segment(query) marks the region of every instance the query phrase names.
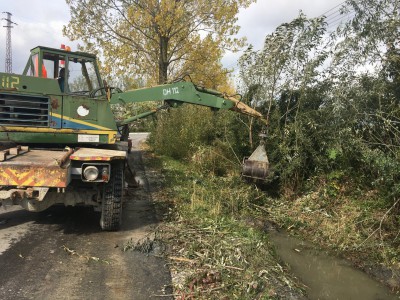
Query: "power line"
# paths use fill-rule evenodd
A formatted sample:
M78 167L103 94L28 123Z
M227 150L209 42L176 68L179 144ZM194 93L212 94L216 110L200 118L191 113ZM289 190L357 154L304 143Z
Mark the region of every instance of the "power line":
M333 24L337 24L341 22L344 18L345 19L349 20L350 18L355 16L355 11L353 10L350 11L344 14L341 14L337 16L334 18L330 19L327 23L328 23L328 27L332 27Z
M334 22L331 22L328 27L328 29L336 29L339 25L347 22L354 18L356 14L355 11L354 11L347 14L343 16L343 17L339 19Z
M321 17L325 15L335 9L342 6L346 1L346 0L342 2L332 8L325 12L320 15L319 17ZM339 8L338 11L340 10Z
M343 5L348 1L345 0L320 15L319 17L324 17L327 24L327 29L331 29L335 28L341 24L350 20L355 16L355 10L351 8L347 11L342 11L342 9Z
M6 50L5 67L5 72L8 73L12 73L12 55L11 36L11 28L13 28L12 24L13 25L19 25L11 20L12 13L8 12L2 12L7 15L7 18L3 18L1 19L7 21L7 25L3 26L3 27L7 28Z

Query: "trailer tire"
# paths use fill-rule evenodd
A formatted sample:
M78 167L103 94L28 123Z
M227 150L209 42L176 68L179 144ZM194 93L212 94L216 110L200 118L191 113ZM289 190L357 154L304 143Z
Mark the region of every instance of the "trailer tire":
M109 182L104 185L103 193L102 206L101 216L100 223L102 230L111 231L115 231L119 229L121 225L122 221L122 205L124 178L124 161L117 161L112 164L110 178Z

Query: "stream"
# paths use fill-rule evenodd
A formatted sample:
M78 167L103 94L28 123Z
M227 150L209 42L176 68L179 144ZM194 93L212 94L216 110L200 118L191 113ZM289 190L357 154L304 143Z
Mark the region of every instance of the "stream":
M391 293L388 288L371 278L363 272L352 267L348 261L330 256L322 251L315 250L315 246L309 243L302 241L283 232L269 232L270 240L275 244L276 252L281 259L290 266L291 271L307 288L308 299L331 300L343 299L348 300L352 299L373 300L400 299Z

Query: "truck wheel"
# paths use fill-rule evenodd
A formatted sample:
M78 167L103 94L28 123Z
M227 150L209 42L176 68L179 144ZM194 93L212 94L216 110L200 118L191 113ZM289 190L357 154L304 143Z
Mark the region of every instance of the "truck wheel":
M102 230L113 231L120 229L122 218L122 199L123 195L124 173L124 162L122 161L112 163L111 168L111 174L109 182L104 185L102 204L102 209L100 223Z

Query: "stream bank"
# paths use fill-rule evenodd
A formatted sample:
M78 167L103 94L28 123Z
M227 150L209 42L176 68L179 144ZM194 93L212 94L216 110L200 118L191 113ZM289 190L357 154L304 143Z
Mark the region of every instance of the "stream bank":
M347 299L353 299L374 300L378 299L385 300L400 299L390 292L388 288L379 282L373 279L365 273L357 269L347 260L338 258L320 250L313 244L303 241L298 238L290 236L285 232L272 231L269 235L279 257L290 267L290 271L307 286L306 292L309 299L322 299L326 300Z
M328 196L324 192L324 186L320 186L318 191L312 192L300 197L268 199L265 205L269 221L280 228L284 228L291 236L295 235L299 239L308 241L322 249L329 252L332 256L343 258L354 268L362 271L375 280L385 285L394 294L400 297L400 264L399 229L397 225L396 214L390 213L390 209L381 206L379 196L372 192L362 194L362 197L356 197L352 194L343 192L343 195L339 195L333 198Z

